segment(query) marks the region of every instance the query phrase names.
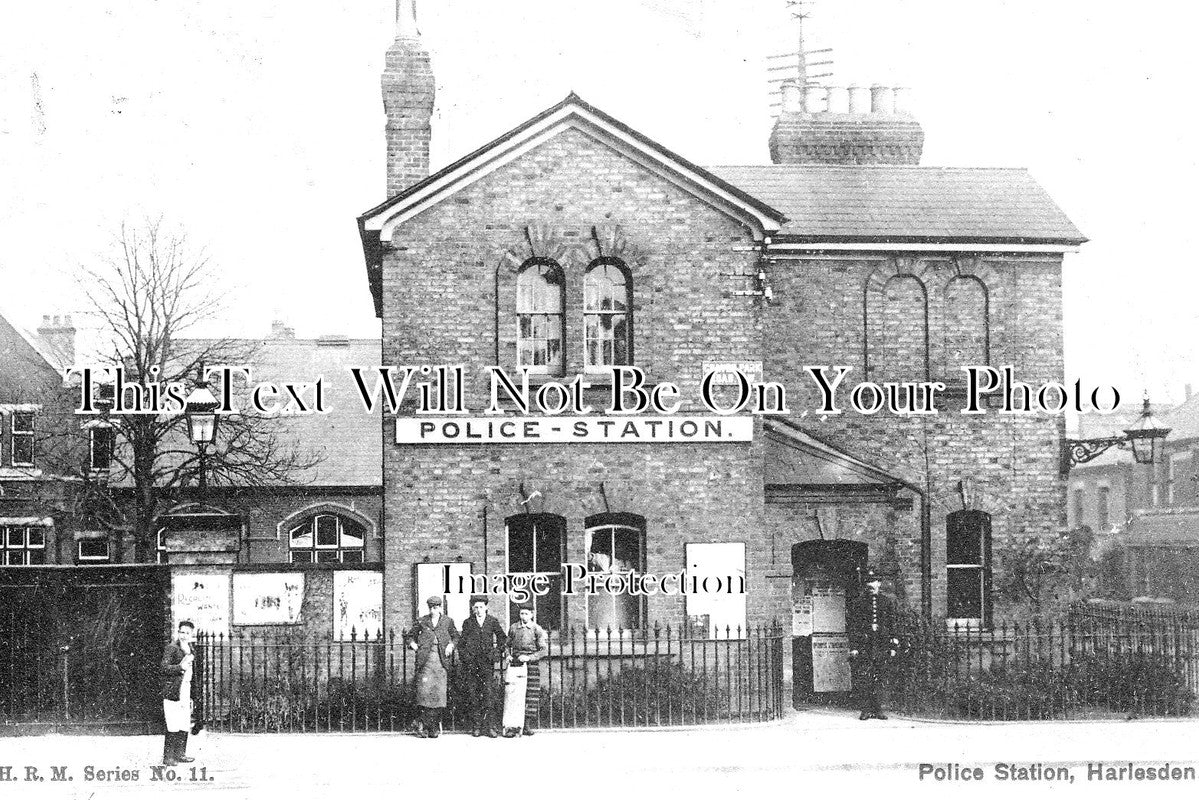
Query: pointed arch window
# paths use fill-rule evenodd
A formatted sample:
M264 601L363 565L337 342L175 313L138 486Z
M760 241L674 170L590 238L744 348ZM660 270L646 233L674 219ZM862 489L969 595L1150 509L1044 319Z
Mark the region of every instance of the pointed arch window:
M584 278L584 349L585 369L592 370L618 365L632 364L632 281L625 265L616 258L601 258L590 264Z
M559 374L563 373L563 318L565 283L561 267L554 261L547 259L532 259L524 264L517 278L517 364L534 373Z

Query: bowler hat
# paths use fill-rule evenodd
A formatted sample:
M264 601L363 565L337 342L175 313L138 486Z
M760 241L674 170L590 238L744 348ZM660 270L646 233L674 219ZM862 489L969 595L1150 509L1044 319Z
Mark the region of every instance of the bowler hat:
M470 599L470 605L472 606L477 603L482 603L487 604L489 601L489 597L486 595L473 595Z

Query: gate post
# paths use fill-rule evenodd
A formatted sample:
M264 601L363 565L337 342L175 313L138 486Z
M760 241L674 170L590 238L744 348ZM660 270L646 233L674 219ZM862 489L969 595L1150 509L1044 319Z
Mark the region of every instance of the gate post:
M65 644L60 646L61 660L62 682L63 716L65 720L70 720L69 697L69 676L68 672L69 664L69 655L70 645Z

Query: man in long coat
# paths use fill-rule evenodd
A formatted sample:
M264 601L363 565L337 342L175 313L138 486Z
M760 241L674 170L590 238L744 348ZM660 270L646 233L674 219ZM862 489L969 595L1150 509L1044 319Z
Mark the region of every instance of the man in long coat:
M164 718L166 732L164 741L163 764L168 766L195 761L186 755L188 733L192 726L192 709L191 688L194 656L191 643L194 633L194 625L189 621L183 620L178 623L176 639L166 645L160 666L161 671Z
M471 603L471 616L465 620L457 643L458 657L472 723L472 736L479 737L485 732L490 739L498 736L498 721L492 718L492 708L494 701L493 687L496 662L500 660L506 644L506 637L501 625L496 618L488 614L486 596L475 596Z
M887 674L898 650L897 612L893 601L881 591L882 578L871 568L866 577L866 591L857 598L850 607L849 632L853 672L852 679L854 696L860 710L860 720L887 719L882 707Z
M410 648L416 651L416 702L419 714L417 735L423 738L437 738L440 734L440 723L442 714L447 704L448 673L450 658L458 638L458 632L453 621L442 613L442 597L433 596L426 600L430 613L419 618L406 635Z

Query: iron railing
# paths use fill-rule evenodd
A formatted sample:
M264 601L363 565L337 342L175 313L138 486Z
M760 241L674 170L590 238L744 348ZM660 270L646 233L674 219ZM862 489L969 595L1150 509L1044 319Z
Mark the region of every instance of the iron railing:
M925 716L985 719L1061 719L1112 716L1178 716L1191 714L1199 687L1199 625L1177 618L1115 613L1095 614L1082 605L1057 618L1035 618L1025 622L999 623L989 629L928 623L910 614L902 628L897 656L886 670L892 706L903 712Z
M669 626L634 632L570 630L550 635L549 654L540 665L541 699L538 722L541 728L600 727L645 727L773 720L783 713L783 632L777 625L747 629L729 629L716 639L696 638ZM201 634L197 641L198 703L207 726L237 732L404 731L414 720L415 655L395 630L362 637L353 631L348 639L267 633ZM467 720L455 655L451 660L448 706L442 722L449 729L463 729ZM497 666L492 695L502 702L502 670Z

